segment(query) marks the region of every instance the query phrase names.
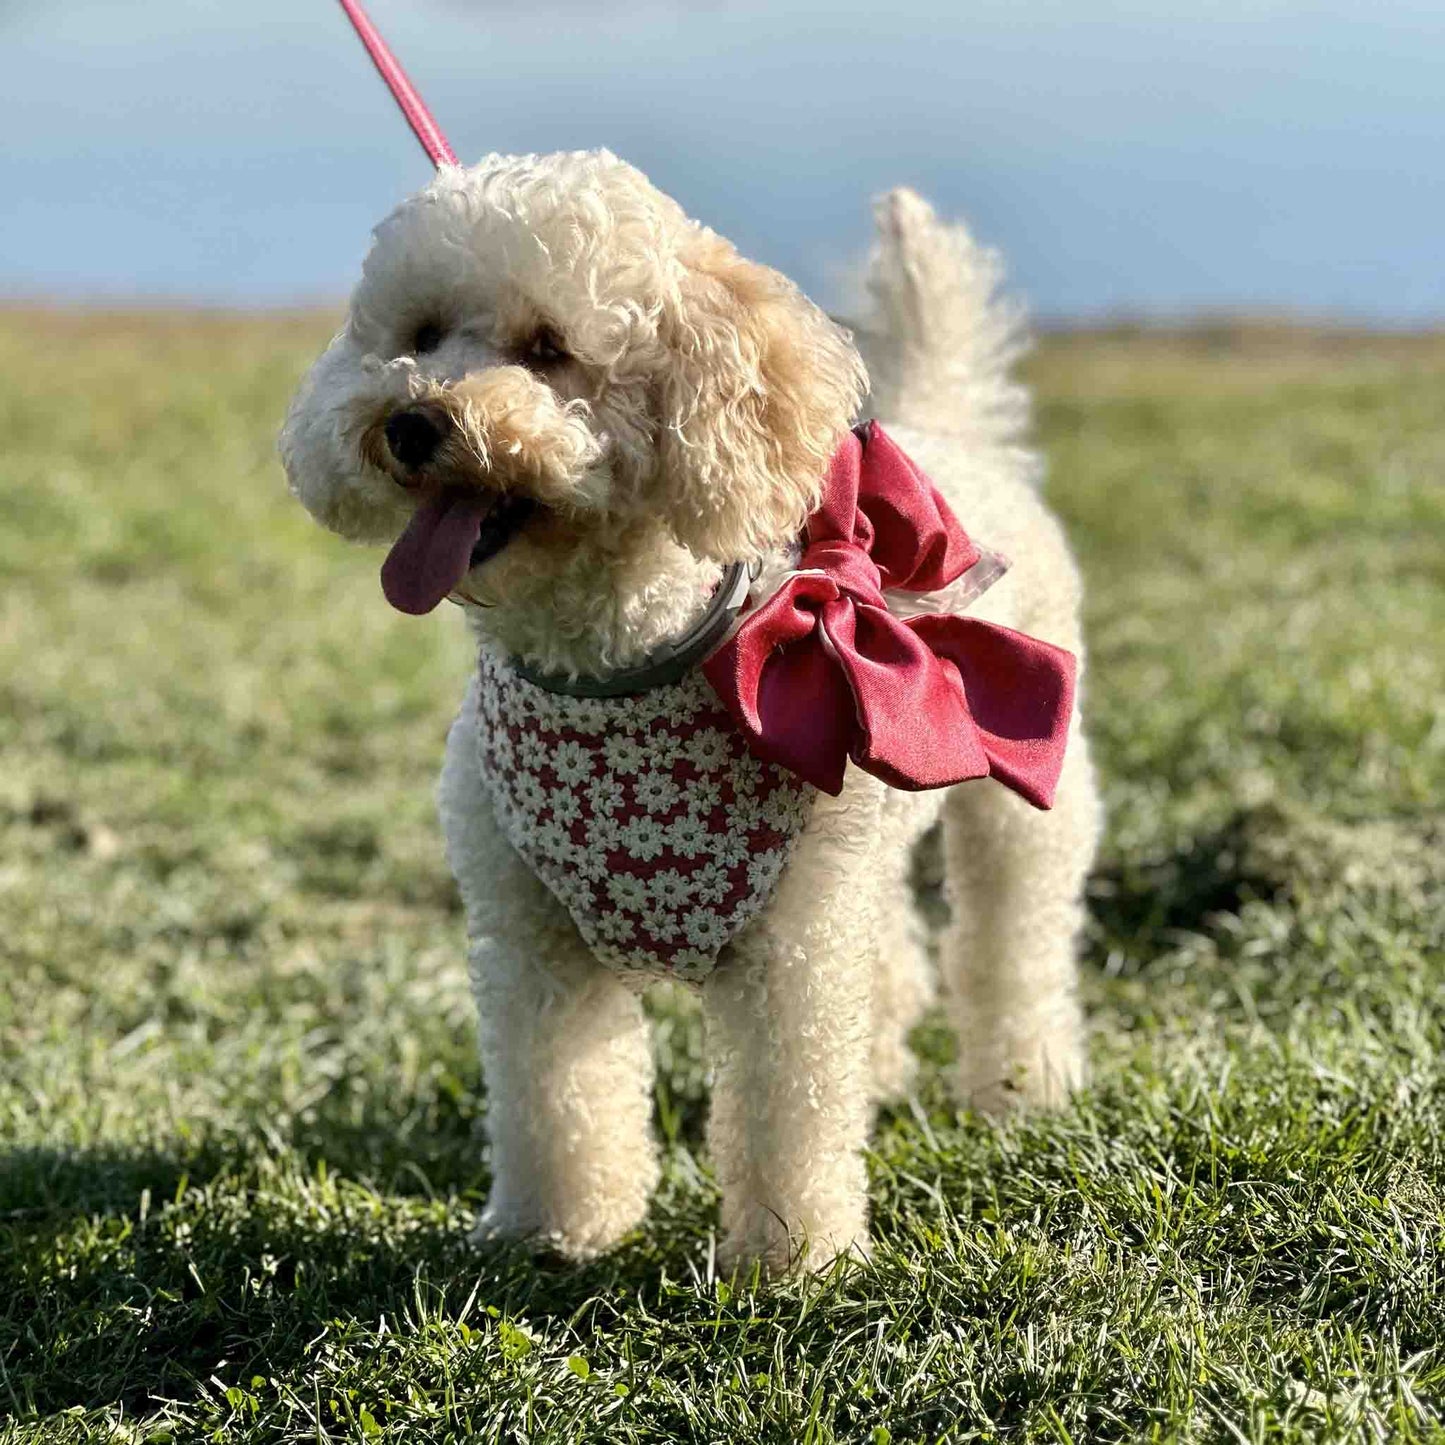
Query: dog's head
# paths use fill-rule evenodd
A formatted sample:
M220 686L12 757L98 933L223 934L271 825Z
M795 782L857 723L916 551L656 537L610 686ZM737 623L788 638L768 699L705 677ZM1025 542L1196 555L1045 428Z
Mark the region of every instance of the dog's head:
M688 218L636 170L602 152L487 160L471 170L449 169L379 225L344 327L303 383L281 437L283 459L295 494L324 525L355 540L394 543L384 576L394 603L424 611L457 587L499 603L529 592L568 546L657 522L698 556L724 561L747 560L795 536L818 499L827 462L853 416L866 381L861 363L846 335L779 273L742 259L728 242Z

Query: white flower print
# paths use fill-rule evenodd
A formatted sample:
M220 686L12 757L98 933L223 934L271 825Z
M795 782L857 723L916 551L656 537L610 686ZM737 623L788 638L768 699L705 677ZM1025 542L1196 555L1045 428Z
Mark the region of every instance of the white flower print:
M595 956L602 964L619 972L632 972L639 966L631 952L611 944L600 941L595 930L584 930L584 935Z
M679 730L685 727L697 713L702 703L696 688L683 685L670 689L662 704L661 715L671 728Z
M688 811L693 815L705 818L721 805L721 785L714 777L704 777L688 783L686 790L686 800Z
M638 804L651 814L665 814L675 806L680 796L679 786L670 774L656 769L651 769L640 773L634 786L634 795Z
M609 769L624 775L635 773L647 760L645 750L635 737L625 734L614 734L606 739L603 745L604 758Z
M604 849L596 844L595 835L589 834L587 843L576 848L574 857L570 866L582 877L594 884L604 883L612 874L607 855Z
M519 767L529 772L536 772L546 766L549 760L549 748L543 736L534 732L524 732L517 742L517 757Z
M719 769L728 758L730 750L729 738L714 728L702 728L685 742L683 752L700 772L713 772Z
M593 754L581 743L574 740L563 740L552 753L552 767L559 783L569 786L575 786L590 776L593 770Z
M537 827L535 845L543 856L556 862L563 862L571 846L567 833L560 825L554 822L546 822Z
M653 729L646 732L642 739L648 760L655 768L669 769L682 754L683 746L681 740L671 733Z
M652 716L652 697L648 694L637 694L602 700L608 711L607 722L609 730L615 732L635 732L638 728L647 726Z
M670 957L670 971L679 979L690 982L700 982L712 972L716 962L715 952L706 952L699 950L678 949Z
M748 886L752 893L770 895L773 888L781 872L784 860L783 855L778 850L767 850L757 854L749 859L747 867Z
M498 811L503 828L514 845L525 852L535 844L536 834L540 825L535 814L505 803Z
M546 696L539 688L520 680L514 680L510 700L512 713L517 720L524 723L539 720L541 707ZM532 728L524 731L534 731Z
M764 764L751 753L744 751L733 761L733 778L735 787L739 793L752 793L763 778Z
M594 735L607 729L610 721L607 700L579 698L569 700L565 722L572 730L585 735Z
M734 798L730 808L729 818L739 830L746 831L761 825L763 813L762 803L753 792L741 792Z
M516 763L515 747L511 738L506 732L498 730L492 742L492 755L495 773L504 777L515 771Z
M670 944L679 936L680 926L676 913L669 908L658 906L650 906L640 911L641 926L645 932L665 944Z
M613 911L600 913L596 921L597 933L603 938L616 943L623 943L632 939L636 931L636 926L633 920L623 913Z
M694 891L701 902L714 905L722 903L731 889L731 881L726 868L716 861L709 861L700 866L690 877Z
M517 776L513 789L513 796L519 810L533 816L539 814L547 805L549 800L547 791L537 777L530 773L523 773Z
M749 835L740 829L730 829L713 836L711 851L716 860L725 867L730 868L736 867L746 861L752 850Z
M565 786L550 790L548 800L554 821L568 828L582 816L582 808L581 801L575 793Z
M691 901L694 891L691 881L676 869L667 869L659 872L647 881L647 891L660 906L676 908Z
M627 852L640 861L649 861L660 855L671 831L655 819L649 816L633 818L621 828L621 842Z
M771 791L763 801L762 816L769 826L777 831L787 833L806 820L809 811L806 800L800 791L784 783Z
M683 930L688 942L699 950L715 954L728 940L729 930L717 913L711 909L700 908L689 911L683 918Z
M710 836L705 823L694 816L684 815L667 826L666 836L669 846L683 858L695 858L708 847Z
M585 879L564 869L555 868L550 870L544 881L564 907L574 914L581 911L592 912L596 906L592 885Z
M556 705L557 699L540 689L529 687L525 690L522 715L535 724L537 729L544 731L553 731L559 722Z
M632 874L611 874L606 881L607 896L619 907L638 911L647 907L650 888L648 880Z
M538 709L538 723L545 730L556 733L573 726L572 701L564 696L548 694Z
M603 776L594 780L589 786L588 797L592 810L599 815L609 816L624 803L624 786L615 778Z

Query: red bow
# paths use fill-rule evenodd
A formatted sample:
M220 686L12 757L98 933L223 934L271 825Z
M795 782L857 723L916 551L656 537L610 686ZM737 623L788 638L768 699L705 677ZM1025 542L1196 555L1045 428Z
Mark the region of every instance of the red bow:
M992 775L1038 808L1050 808L1063 760L1073 702L1076 662L1069 652L1001 625L950 614L927 614L901 621L886 609L884 590L929 593L952 583L982 557L933 485L875 422L848 436L831 461L822 504L808 519L799 567L703 665L704 672L756 753L833 795L841 791L847 759L899 789L922 790Z

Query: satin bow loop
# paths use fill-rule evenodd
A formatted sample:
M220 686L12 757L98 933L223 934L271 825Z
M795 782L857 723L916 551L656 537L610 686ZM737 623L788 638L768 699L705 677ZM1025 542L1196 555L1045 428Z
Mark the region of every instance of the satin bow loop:
M1064 755L1074 697L1075 659L1066 650L997 624L944 613L900 619L887 609L884 590L925 593L950 585L983 558L934 486L875 422L848 436L830 466L822 503L809 519L800 565L702 666L756 755L783 766L828 793L840 793L848 760L895 787L918 791L991 775L1039 808L1051 806Z

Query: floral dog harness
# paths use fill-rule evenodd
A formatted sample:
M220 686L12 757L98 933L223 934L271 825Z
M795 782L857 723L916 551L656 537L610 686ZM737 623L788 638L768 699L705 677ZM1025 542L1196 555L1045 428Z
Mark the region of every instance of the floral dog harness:
M884 594L929 594L960 583L948 602L963 607L1001 575L1007 561L974 545L929 480L875 423L848 434L829 468L820 505L808 519L799 562L770 597L757 603L720 643L699 644L700 664L652 674L659 681L620 696L577 695L564 681L540 686L512 660L482 647L478 693L482 768L503 833L569 912L598 959L625 972L698 980L710 973L720 949L765 906L811 812L817 789L840 793L847 767L856 765L895 787L917 791L990 776L1041 809L1051 806L1072 715L1075 659L1061 648L993 623L942 611L896 617Z
M712 688L697 670L636 696L583 698L549 692L523 677L507 658L483 646L477 695L481 767L502 833L571 915L585 941L602 963L643 978L667 976L696 981L710 973L721 948L764 907L811 812L815 790L783 769L753 756Z

